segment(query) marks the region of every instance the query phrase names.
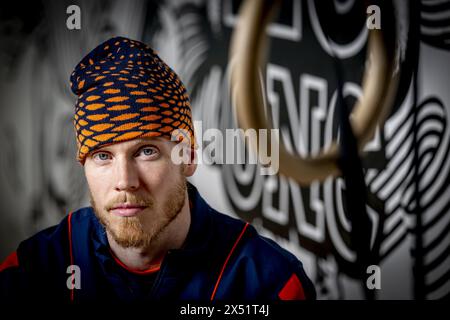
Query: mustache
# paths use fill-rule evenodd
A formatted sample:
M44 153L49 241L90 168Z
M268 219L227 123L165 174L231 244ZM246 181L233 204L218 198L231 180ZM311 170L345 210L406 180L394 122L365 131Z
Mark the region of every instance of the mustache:
M118 205L126 203L129 204L133 205L146 207L150 207L150 208L154 206L154 202L152 198L151 197L147 197L134 194L123 193L114 198L107 202L104 208L106 211L110 211L114 207Z

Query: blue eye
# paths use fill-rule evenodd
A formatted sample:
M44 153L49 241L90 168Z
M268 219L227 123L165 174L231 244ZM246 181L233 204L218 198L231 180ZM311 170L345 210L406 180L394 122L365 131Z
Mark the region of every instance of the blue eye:
M157 147L151 146L146 146L139 150L138 155L138 156L143 157L144 160L151 160L156 159L156 158L159 154L159 150Z
M157 152L153 149L155 148L144 148L140 151L146 156L150 156L156 153Z
M99 160L104 161L109 159L109 154L100 152L98 154L97 152L94 156L94 158L98 159Z

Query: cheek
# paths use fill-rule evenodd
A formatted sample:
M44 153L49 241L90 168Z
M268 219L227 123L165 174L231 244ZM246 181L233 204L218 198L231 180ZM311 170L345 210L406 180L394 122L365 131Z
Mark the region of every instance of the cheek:
M102 174L96 170L90 170L89 168L85 168L85 173L86 179L91 195L95 201L98 205L102 205L105 200L107 191L106 190L108 183L108 178L107 180L108 175Z
M155 194L159 194L163 196L170 188L174 183L180 179L181 170L179 166L173 165L170 161L166 161L159 163L156 165L147 166L140 169L140 175L145 182L144 182L148 187Z

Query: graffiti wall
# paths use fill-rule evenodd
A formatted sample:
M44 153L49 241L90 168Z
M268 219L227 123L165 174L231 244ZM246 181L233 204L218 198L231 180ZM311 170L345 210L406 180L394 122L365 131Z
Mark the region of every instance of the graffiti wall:
M149 1L37 1L25 11L17 4L2 4L0 28L2 64L0 68L0 244L0 259L4 258L21 240L39 230L56 223L71 210L88 204L83 170L75 160L76 147L72 123L75 98L70 92L68 79L73 67L91 49L114 34L147 42L178 73L190 92L194 118L197 122L196 136L206 149L208 142L201 139L207 129L225 130L238 127L229 82L230 71L229 54L230 39L237 23L241 1L223 0ZM369 296L376 299L438 299L450 295L450 135L448 123L450 110L450 23L450 1L423 1L392 1L392 9L396 18L396 64L400 79L394 105L384 125L378 127L372 140L365 146L362 160L367 191L366 213L370 222L370 250L380 271L381 286ZM267 113L289 152L302 156L315 155L340 137L337 103L340 80L345 101L351 106L361 97L368 36L368 3L354 0L304 1L282 1L277 15L266 31L270 44L261 85L265 91ZM352 200L341 177L331 178L305 187L282 175L261 175L257 164L224 164L215 158L200 166L191 181L212 206L225 213L249 221L263 234L275 240L300 258L315 284L319 299L368 299L366 279L358 274L355 247L350 238L353 225L348 212L348 202ZM70 14L65 10L74 3L81 9L81 29L69 29L66 23ZM336 60L343 71L340 79L337 75ZM381 29L385 13L381 10Z

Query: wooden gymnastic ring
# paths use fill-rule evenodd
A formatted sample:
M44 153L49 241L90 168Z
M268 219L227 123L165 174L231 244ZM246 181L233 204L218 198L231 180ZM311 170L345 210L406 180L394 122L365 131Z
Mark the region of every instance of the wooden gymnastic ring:
M280 0L247 0L241 5L237 25L232 35L230 51L230 65L231 69L230 86L239 126L244 129L268 129L268 142L270 143L270 129L272 128L265 115L259 75L260 70L265 70L266 40L265 31ZM371 140L377 125L383 123L390 110L397 87L399 72L393 73L395 63L393 53L389 54L383 42L383 30L369 30L368 50L370 61L363 77L363 93L361 98L354 107L351 120L353 131L358 142L360 152L366 143ZM328 150L322 150L316 157L302 157L288 153L280 137L279 145L271 148L279 148L279 172L283 175L293 179L302 185L307 185L316 180L322 181L331 176L336 176L340 174L337 162L339 155L338 144L334 141ZM258 146L258 141L252 145Z

